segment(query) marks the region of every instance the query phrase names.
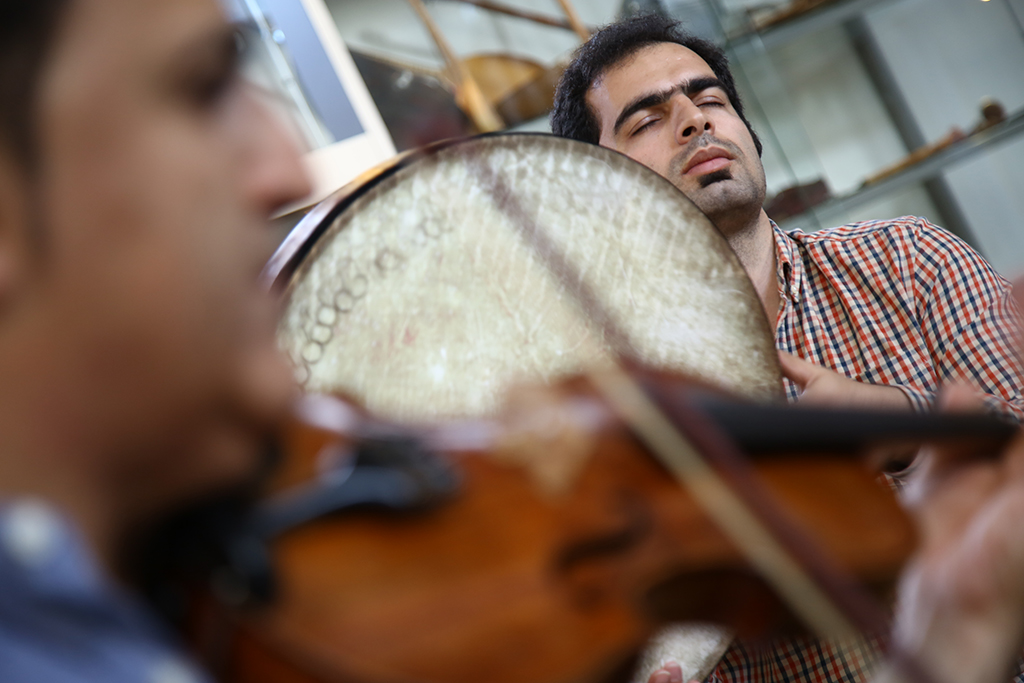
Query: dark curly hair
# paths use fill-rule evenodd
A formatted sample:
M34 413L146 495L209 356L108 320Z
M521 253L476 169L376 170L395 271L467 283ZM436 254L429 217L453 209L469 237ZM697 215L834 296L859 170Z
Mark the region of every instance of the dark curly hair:
M712 43L679 30L679 23L656 14L649 14L635 17L604 27L577 49L570 64L564 72L557 87L550 122L554 135L597 144L600 136L600 130L597 118L586 102L586 95L594 83L605 71L649 45L661 43L674 43L690 49L707 63L721 83L733 107L750 132L759 155L762 151L762 144L744 114L742 105L724 52Z
M71 0L0 0L0 147L6 147L16 160L30 168L34 165L35 139L35 114L40 76L65 10Z

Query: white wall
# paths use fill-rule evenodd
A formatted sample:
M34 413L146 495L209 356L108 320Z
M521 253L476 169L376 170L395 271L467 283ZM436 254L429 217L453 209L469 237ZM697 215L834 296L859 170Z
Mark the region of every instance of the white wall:
M770 195L794 184L824 179L833 193L839 195L855 191L867 176L905 156L907 151L876 90L859 59L849 38L840 25L800 36L765 53L747 50L734 65L742 89L754 92L756 102L748 96L748 106L759 104L766 110L767 119L752 112L752 122L765 141L764 163ZM922 187L913 187L858 208L846 215L835 216L829 225L908 214L920 215L937 220L937 211Z
M925 137L931 141L942 136L954 125L968 131L980 119L979 103L983 97L996 97L1011 113L1024 108L1024 38L1013 12L1024 18L1024 0L990 0L901 0L871 13L867 19ZM1024 270L1024 139L1019 139L949 171L946 176L956 200L960 203L982 251L998 270L1010 275Z

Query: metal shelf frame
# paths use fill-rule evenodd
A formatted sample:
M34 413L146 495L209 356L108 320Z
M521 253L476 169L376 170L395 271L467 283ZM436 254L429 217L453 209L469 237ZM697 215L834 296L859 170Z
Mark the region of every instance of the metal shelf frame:
M758 44L766 49L786 43L803 35L849 21L867 12L873 6L891 0L844 0L830 4L761 31L747 30L728 37L728 46L740 53Z
M950 166L969 160L987 149L1005 143L1024 132L1024 111L1018 111L1004 121L988 129L975 134L936 153L916 164L878 182L846 195L837 197L779 224L786 229L810 227L816 224L826 225L833 219L854 208L882 197L906 186L937 177Z

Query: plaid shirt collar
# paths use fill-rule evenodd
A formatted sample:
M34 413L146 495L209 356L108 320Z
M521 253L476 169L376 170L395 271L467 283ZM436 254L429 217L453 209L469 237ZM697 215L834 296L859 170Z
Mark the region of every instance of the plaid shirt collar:
M797 243L773 221L769 220L773 230L776 247L777 267L777 283L780 295L794 303L798 302L804 279L804 265L798 249Z

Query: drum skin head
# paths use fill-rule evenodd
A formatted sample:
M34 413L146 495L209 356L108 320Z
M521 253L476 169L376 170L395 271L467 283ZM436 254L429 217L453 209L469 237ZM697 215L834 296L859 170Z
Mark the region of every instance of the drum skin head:
M296 227L305 237L284 243L289 267L276 278L285 285L286 307L278 335L306 391L343 393L382 417L413 422L494 414L508 385L524 381L551 381L607 363L625 351L648 366L681 372L747 397L772 400L781 396L781 381L773 338L757 294L729 245L701 212L667 180L615 151L550 135L488 135L442 146L427 153L410 156L333 200L340 210L310 214L321 225Z

